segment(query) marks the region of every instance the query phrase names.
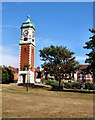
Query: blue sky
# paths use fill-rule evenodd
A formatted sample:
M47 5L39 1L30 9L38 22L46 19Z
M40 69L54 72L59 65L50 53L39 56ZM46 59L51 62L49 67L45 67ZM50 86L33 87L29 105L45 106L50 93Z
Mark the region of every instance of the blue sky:
M19 67L19 43L21 32L20 27L22 23L26 21L27 17L27 15L30 15L32 23L34 24L36 29L35 34L35 40L36 44L35 53L35 67L40 66L42 63L39 56L39 50L49 46L52 44L54 45L58 45L67 46L68 49L74 52L75 52L76 59L81 63L79 64L84 64L84 62L86 57L85 55L88 51L83 48L84 45L86 41L88 41L90 36L92 36L88 29L93 27L93 2L3 2L2 5L2 45L0 45L0 50L2 46L3 53L3 57L2 64L7 65L11 65L15 67Z

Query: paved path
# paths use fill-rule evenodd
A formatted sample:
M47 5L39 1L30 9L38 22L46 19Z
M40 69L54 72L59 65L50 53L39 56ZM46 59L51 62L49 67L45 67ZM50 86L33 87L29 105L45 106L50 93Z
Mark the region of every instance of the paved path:
M41 86L49 88L51 88L51 86L50 85L46 85L41 83L34 83L34 85Z

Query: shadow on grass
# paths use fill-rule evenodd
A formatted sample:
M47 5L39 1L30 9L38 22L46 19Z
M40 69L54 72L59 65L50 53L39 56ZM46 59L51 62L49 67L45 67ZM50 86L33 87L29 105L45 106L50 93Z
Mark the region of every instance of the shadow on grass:
M72 92L85 93L90 93L95 94L95 91L86 90L82 90L78 89L77 90L71 89L62 89L64 90L60 89L54 89L51 91L55 91L66 92Z
M23 84L19 84L19 86L23 86L26 87L27 86L31 88L41 88L49 91L53 91L66 92L72 92L85 93L92 93L93 94L94 93L95 95L95 90L91 90L81 89L68 89L64 88L63 90L63 88L55 87L56 88L53 87L41 84L25 84L21 83Z

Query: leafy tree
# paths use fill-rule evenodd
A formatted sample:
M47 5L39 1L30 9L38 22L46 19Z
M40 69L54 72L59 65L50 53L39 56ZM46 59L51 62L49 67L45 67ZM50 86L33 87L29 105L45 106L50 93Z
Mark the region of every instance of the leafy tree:
M13 71L10 69L4 66L2 68L2 84L7 84L15 82L14 81Z
M89 65L86 70L87 70L87 72L92 74L94 83L95 81L95 28L94 30L93 28L88 30L92 33L93 33L93 36L88 39L91 39L87 42L85 44L84 48L89 50L91 51L87 54L85 54L89 57L85 60L85 63L88 63Z
M30 66L29 64L24 64L23 69L24 70L29 70Z
M44 47L43 50L39 50L40 54L40 56L44 62L42 65L43 68L47 76L48 73L54 76L56 80L60 81L59 82L59 86L60 88L60 84L62 79L66 79L69 74L69 78L73 77L71 75L71 73L75 72L75 70L76 70L78 66L78 62L76 61L74 55L73 57L74 53L75 52L70 51L65 47L59 46L55 46L51 45L50 47Z

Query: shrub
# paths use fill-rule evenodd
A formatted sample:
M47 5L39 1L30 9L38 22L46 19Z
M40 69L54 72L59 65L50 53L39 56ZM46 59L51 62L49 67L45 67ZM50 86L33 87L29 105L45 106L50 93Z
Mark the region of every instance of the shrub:
M94 83L90 83L90 90L94 90Z
M17 83L18 80L14 80L14 83Z
M50 85L52 82L52 80L50 79L46 80L45 79L45 84L48 85Z
M47 79L49 80L46 80L45 84L52 86L52 90L56 90L63 89L63 83L61 81L60 88L59 87L59 81L55 80Z
M45 82L47 81L45 79L41 79L41 83L43 84L47 84Z
M51 81L50 85L53 86L57 86L55 87L59 86L59 82L55 80L54 80L52 81Z
M94 83L85 83L85 89L92 90L94 90Z
M72 84L73 83L69 82L64 84L64 88L71 89L72 88Z
M82 84L83 83L80 82L76 83L76 87L77 89L81 89L82 88Z
M14 81L13 78L14 80L13 71L7 67L3 66L2 69L2 84L5 84L14 83Z
M77 81L79 82L76 82L72 83L72 87L74 90L74 88L78 89L85 88L85 87L84 83Z

